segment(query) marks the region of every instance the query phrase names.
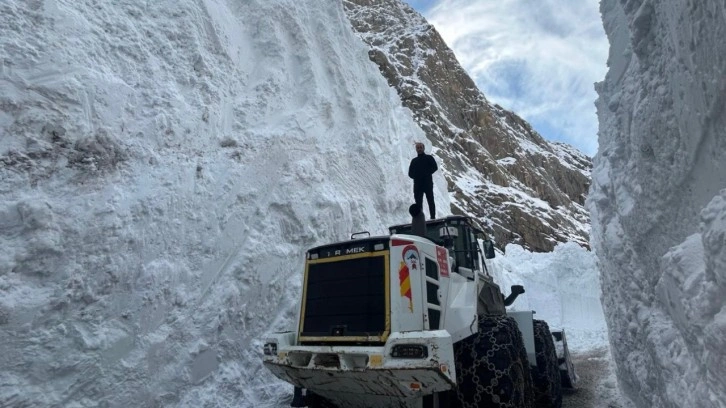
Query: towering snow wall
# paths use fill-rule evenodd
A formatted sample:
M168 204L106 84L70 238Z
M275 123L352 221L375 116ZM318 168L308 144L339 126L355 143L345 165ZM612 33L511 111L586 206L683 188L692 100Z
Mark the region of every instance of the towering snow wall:
M312 0L182 0L97 2L93 0L0 1L0 347L0 406L126 407L177 406L280 406L289 389L260 366L261 337L266 330L292 328L301 275L302 255L306 247L348 237L351 231L385 232L385 226L407 221L412 188L406 172L414 141L426 139L368 57L367 48L353 34L339 2ZM437 201L441 215L450 208L442 175L436 175Z
M603 0L600 7L611 46L608 77L597 86L599 94L597 105L600 124L600 149L594 160L593 184L588 205L592 215L592 242L599 258L604 307L622 390L641 407L726 407L726 236L726 58L726 12L723 1L712 0L666 1L634 0Z

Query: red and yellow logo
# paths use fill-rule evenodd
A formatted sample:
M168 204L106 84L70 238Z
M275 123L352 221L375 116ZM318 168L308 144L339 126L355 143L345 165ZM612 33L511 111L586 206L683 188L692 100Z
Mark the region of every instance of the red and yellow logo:
M402 260L400 264L399 271L400 292L402 299L408 299L408 308L410 312L413 312L413 304L411 286L411 280L410 276L411 272L418 272L420 269L420 257L417 248L413 245L406 245L402 252Z

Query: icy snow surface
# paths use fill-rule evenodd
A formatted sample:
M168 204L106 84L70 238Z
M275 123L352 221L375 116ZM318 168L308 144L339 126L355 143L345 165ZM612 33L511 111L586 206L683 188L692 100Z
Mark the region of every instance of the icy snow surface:
M592 216L592 244L600 260L603 301L613 357L616 362L621 389L640 407L726 407L726 220L726 41L726 4L717 0L686 1L601 1L604 23L611 45L608 76L598 86L599 97L597 104L600 126L600 150L594 160L593 183L588 203Z

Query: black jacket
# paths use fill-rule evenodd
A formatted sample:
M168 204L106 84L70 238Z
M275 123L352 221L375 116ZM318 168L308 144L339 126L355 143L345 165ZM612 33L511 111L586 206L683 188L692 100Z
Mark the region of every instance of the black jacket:
M411 160L408 173L409 177L414 180L414 186L421 187L432 187L433 185L432 174L438 170L436 162L432 156L425 153L421 153L416 157Z

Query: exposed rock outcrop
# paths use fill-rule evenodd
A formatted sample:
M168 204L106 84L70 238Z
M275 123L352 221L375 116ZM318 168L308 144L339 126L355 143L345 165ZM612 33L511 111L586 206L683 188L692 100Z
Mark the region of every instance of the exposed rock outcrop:
M442 164L452 198L452 212L470 215L489 227L500 249L508 243L517 243L536 251L551 251L557 242L575 241L584 246L588 245L589 217L583 206L590 183L591 159L568 145L546 141L525 121L515 114L488 102L432 25L413 9L399 0L344 0L345 9L354 29L370 47L369 56L399 95L403 105L409 108L435 148L433 153Z

